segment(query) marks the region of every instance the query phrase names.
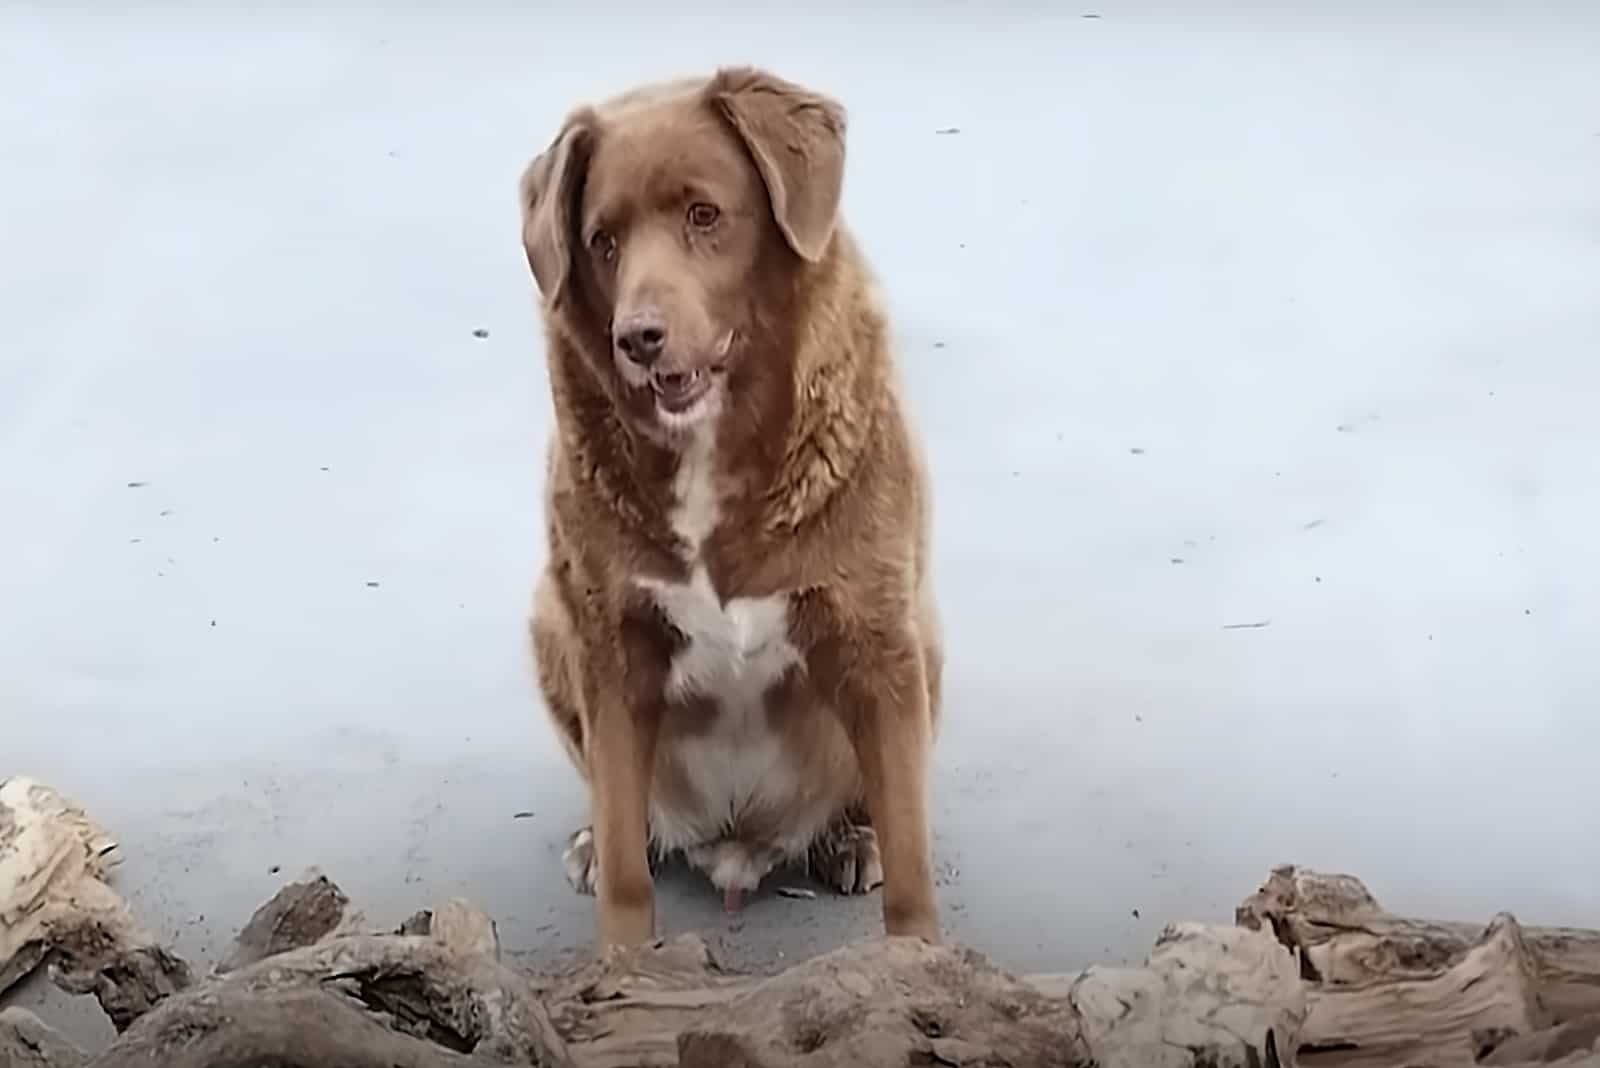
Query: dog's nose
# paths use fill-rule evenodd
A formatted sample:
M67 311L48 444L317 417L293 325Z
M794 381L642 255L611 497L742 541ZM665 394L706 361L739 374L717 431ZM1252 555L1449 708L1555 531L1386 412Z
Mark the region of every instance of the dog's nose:
M658 312L646 311L633 314L615 323L613 330L614 343L630 360L644 367L652 365L663 352L667 335L666 324Z

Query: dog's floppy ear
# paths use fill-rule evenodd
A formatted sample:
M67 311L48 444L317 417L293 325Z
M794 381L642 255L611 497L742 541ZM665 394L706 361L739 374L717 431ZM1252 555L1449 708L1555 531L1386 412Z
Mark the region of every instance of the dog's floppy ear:
M719 71L708 86L709 99L742 138L766 186L773 215L791 248L806 261L816 262L824 255L833 234L841 200L845 153L846 113L838 102L754 68L726 68Z
M593 142L593 115L585 109L570 116L551 145L525 168L519 185L522 219L522 237L527 259L536 282L547 303L554 304L560 296L571 270L581 188Z

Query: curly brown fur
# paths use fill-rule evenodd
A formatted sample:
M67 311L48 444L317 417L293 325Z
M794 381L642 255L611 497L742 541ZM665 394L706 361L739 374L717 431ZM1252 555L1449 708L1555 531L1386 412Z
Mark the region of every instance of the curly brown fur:
M897 389L885 311L862 255L838 217L845 153L845 113L835 101L761 71L731 68L704 79L647 87L575 112L522 178L523 241L542 299L556 424L546 470L548 560L536 594L531 633L541 690L559 736L590 788L593 825L576 835L566 860L574 884L596 891L601 944L642 942L655 934L650 852L680 850L733 900L779 862L832 857L835 884L846 892L870 890L880 858L887 931L938 939L927 822L927 764L938 721L942 647L928 567L929 496L922 458ZM848 816L864 806L872 827Z

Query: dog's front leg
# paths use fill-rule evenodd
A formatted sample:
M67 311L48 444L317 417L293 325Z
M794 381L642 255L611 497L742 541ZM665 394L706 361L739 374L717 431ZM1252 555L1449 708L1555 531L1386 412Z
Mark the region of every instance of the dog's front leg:
M832 643L836 655L826 656L824 670L834 673L837 712L842 718L860 766L869 811L878 839L883 869L883 916L887 934L916 936L937 944L941 938L932 878L928 824L927 781L932 735L923 657L915 637L909 633L876 640L852 637Z
M640 944L653 939L655 924L654 893L648 853L648 810L662 700L660 672L646 651L638 648L633 626L623 623L624 663L598 681L589 751L592 815L597 873L597 939L599 949Z
M596 852L597 938L600 950L615 945L636 945L654 938L654 902L653 881L648 862L648 802L657 724L655 716L639 715L620 694L597 707L590 753L592 818Z

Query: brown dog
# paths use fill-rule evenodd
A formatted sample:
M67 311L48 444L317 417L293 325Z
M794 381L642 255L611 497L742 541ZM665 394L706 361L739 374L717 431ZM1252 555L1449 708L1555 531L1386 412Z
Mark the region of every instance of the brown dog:
M600 944L640 943L655 934L651 853L681 851L721 889L730 908L778 863L808 858L839 891L863 893L881 883L887 932L939 939L929 857L927 766L938 717L942 648L928 568L928 493L921 455L897 393L885 314L860 252L838 219L845 155L845 114L837 103L759 70L725 69L710 78L649 87L574 113L521 180L524 248L543 301L556 428L547 465L548 562L537 591L530 632L548 713L591 791L592 826L573 834L564 859L571 882L597 894Z

